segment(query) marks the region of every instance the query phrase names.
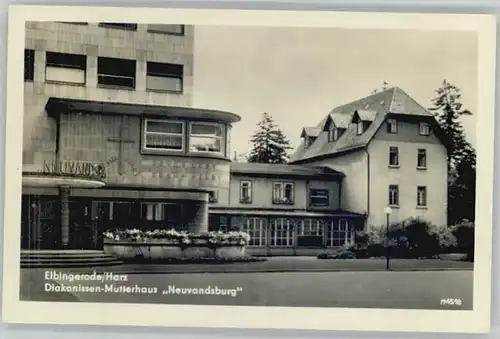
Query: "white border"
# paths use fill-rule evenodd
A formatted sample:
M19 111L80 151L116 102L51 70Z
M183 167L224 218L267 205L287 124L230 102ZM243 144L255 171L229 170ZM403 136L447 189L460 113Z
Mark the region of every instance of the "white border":
M3 320L12 323L80 324L226 328L256 328L330 330L357 330L453 332L489 332L490 321L491 270L494 114L494 101L496 17L487 15L367 13L325 12L218 10L66 6L32 6L10 5L8 32L8 69L5 170L3 308ZM20 212L22 153L23 71L22 52L25 46L25 21L62 21L99 21L144 23L169 21L200 25L338 27L349 29L422 29L476 31L478 35L478 111L477 127L480 131L477 143L478 172L477 191L478 200L476 218L476 259L474 275L474 311L431 311L360 309L212 306L117 304L19 302Z

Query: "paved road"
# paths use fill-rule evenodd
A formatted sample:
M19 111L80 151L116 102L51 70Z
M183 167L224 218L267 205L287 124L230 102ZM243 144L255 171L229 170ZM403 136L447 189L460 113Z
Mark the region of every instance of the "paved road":
M266 273L182 274L127 275L128 281L87 282L80 283L81 286L99 286L103 291L105 285L117 287L116 292L72 292L72 294L60 292L44 292L44 284L55 282L50 280L44 281L44 270L22 270L21 300L79 301L96 302L144 303L199 304L222 305L277 306L378 308L441 309L472 309L472 297L473 271L451 271L389 272L381 271L359 272L314 272ZM119 291L120 286L136 287L157 288L157 293L134 293ZM440 301L444 298L460 299L461 306L441 306ZM205 289L211 287L210 295L194 295L194 289ZM74 288L78 283L55 279L57 283ZM235 296L228 295L236 289ZM213 295L218 288L220 295ZM171 291L163 295L162 290Z
M82 268L77 270L81 272L92 272L95 270L102 272L112 272L128 274L151 274L174 273L215 273L270 272L309 272L332 271L377 271L386 269L386 259L380 259L332 260L319 260L314 257L270 257L266 261L260 262L208 264L127 264L116 266L100 268ZM390 269L400 271L423 270L473 270L473 263L460 261L446 260L436 260L390 259Z

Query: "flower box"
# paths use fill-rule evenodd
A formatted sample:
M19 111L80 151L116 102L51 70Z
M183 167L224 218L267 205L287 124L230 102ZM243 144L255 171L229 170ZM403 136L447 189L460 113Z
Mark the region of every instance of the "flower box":
M132 229L130 230L117 230L104 232L104 252L121 259L127 259L140 258L156 260L176 258L199 258L203 257L226 258L224 259L240 257L245 256L245 247L248 243L250 239L249 235L243 232L212 232L196 234L181 232L172 229L168 230L145 230Z

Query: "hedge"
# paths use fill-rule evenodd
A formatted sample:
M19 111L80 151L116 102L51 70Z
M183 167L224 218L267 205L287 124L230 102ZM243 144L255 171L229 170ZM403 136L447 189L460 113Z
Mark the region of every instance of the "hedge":
M378 257L382 257L388 254L394 258L432 258L444 253L466 253L469 261L474 261L474 224L466 220L458 225L446 226L437 226L419 218L411 218L399 223L394 223L389 226L388 233L386 226L374 227L370 227L367 231L356 233L355 245L348 248L348 250L354 252L358 258Z

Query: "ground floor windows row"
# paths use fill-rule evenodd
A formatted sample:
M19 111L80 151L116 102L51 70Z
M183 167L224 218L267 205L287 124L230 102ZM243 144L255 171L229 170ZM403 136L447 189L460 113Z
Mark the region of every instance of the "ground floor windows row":
M179 230L199 229L213 231L242 230L250 235L249 247L282 247L286 248L301 247L315 248L336 247L354 243L355 230L362 225L362 220L345 218L334 216L312 218L298 215L292 217L278 216L247 216L211 213L207 204L191 201L152 201L96 200L89 198L70 198L67 212L62 214L62 205L57 197L51 196L23 195L22 207L21 230L22 248L41 249L65 248L78 249L97 249L102 247L102 231L109 229L124 229L131 228L154 229L158 228L162 229L173 228ZM208 212L208 225L199 225L206 222Z
M335 247L354 244L355 239L355 226L352 220L344 219L333 219L329 220L308 218L302 219L253 217L245 218L233 217L232 224L233 228L236 227L249 234L251 238L249 246L263 247L267 246L286 247Z

